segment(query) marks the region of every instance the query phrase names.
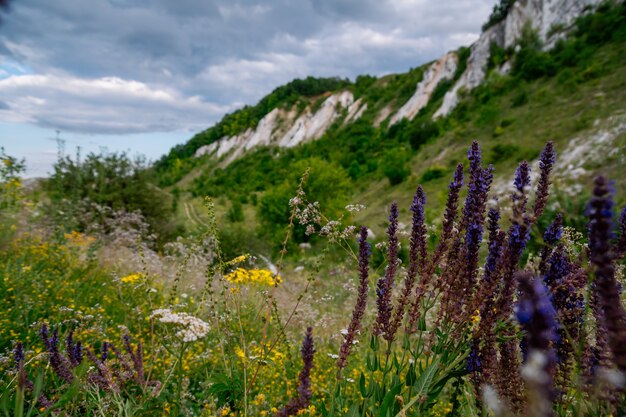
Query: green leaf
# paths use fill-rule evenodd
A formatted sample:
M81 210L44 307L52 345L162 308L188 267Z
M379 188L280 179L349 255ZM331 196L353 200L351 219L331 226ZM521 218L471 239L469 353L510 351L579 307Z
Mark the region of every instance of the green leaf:
M400 392L402 388L403 384L398 384L393 387L385 396L381 404L379 417L387 417L392 415L396 399L396 397Z
M365 377L363 372L361 372L359 379L359 390L361 394L364 398L367 398L367 390L365 384L366 382Z
M348 411L347 416L348 417L358 417L359 415L359 405L360 404L356 403L352 405Z
M436 358L432 363L425 368L425 370L421 373L412 390L415 394L405 406L405 407L396 414L396 417L404 416L408 410L421 398L429 392L430 387L439 367L439 358Z
M426 320L424 316L422 316L419 318L418 325L418 330L423 331L427 331L427 329Z
M417 379L417 375L415 371L415 365L414 363L410 365L405 377L405 381L407 386L413 386Z

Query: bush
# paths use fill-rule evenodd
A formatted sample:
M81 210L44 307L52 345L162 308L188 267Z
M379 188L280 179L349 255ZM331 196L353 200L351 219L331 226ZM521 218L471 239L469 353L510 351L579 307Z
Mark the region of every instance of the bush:
M172 216L170 197L163 195L155 195L156 186L152 184L150 174L142 158L130 159L126 153L115 153L99 154L90 153L83 161L78 155L75 160L68 156L60 157L54 166L54 173L44 184L52 203L46 208L50 215L57 218L60 213L64 217L67 230L75 229L82 232L94 225L85 223L86 219L78 216L80 208L95 206L106 207L117 212L123 211L128 212L140 211L150 226L151 230L158 235L158 242L163 243L179 234L181 229L175 222ZM104 223L106 219L102 217L101 212L95 213L87 218ZM163 190L158 193L166 194Z
M520 149L518 146L511 144L496 144L491 150L489 157L489 163L494 164L507 160L520 153Z
M424 183L438 179L446 176L447 172L444 168L438 167L431 167L426 170L421 177L420 182Z
M381 162L381 169L383 174L389 181L391 185L396 185L401 183L409 176L410 172L409 168L407 166L408 157L406 149L402 148L394 148L386 152Z

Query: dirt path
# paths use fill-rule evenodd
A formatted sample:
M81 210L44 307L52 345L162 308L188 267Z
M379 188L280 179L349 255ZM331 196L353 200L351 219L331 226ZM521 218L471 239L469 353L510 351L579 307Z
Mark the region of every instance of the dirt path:
M200 217L197 213L194 206L188 202L184 202L184 208L186 216L195 226L203 226L208 228L208 226Z

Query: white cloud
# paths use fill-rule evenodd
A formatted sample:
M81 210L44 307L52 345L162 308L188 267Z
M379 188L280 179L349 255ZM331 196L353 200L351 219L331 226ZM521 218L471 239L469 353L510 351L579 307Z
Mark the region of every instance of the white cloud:
M216 0L201 2L190 0L151 0L143 2L120 0L90 0L88 8L81 0L32 0L16 3L0 29L0 96L8 108L0 109L0 120L27 121L43 126L74 130L117 133L182 128L195 130L205 128L240 103L253 104L276 87L297 77L314 76L336 76L353 78L364 73L376 75L404 71L435 59L447 51L470 43L475 39L495 0L459 0L441 1L419 0L275 0L260 2L237 0Z
M13 76L0 80L0 94L8 105L9 109L0 112L0 121L11 122L30 122L45 126L72 131L107 133L119 133L199 129L208 126L220 115L229 110L228 107L209 103L197 96L184 96L173 89L151 86L135 80L126 80L116 77L106 77L95 79L88 79L66 76L44 75Z

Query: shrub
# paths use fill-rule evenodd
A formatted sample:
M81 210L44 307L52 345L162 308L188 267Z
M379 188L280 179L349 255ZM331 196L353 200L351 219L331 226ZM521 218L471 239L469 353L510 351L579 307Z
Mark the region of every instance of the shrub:
M423 174L420 179L420 183L425 183L431 181L441 178L442 178L446 175L447 171L443 168L439 167L429 167Z
M381 162L381 166L380 167L384 176L388 179L391 185L397 185L404 181L410 175L410 170L407 166L408 158L406 149L402 148L394 148L386 152Z

